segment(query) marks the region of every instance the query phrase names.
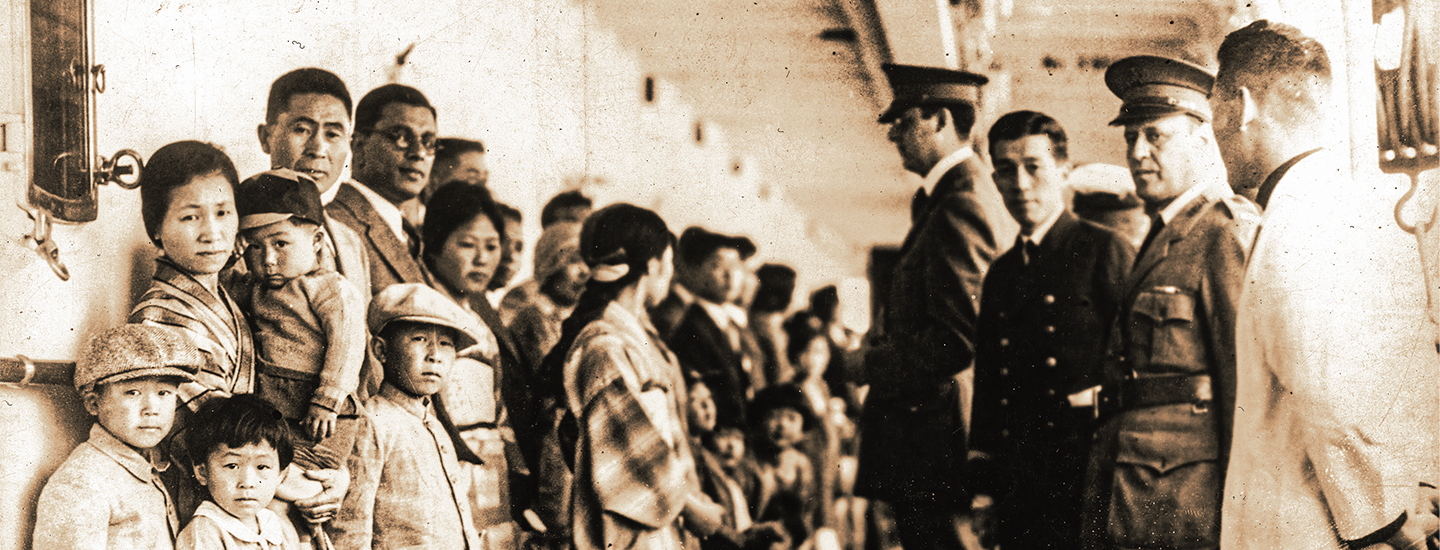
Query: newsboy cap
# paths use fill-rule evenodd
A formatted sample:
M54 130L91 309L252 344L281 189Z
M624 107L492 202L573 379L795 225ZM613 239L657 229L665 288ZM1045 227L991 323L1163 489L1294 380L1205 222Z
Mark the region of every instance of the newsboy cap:
M985 75L950 69L886 63L882 65L892 90L893 99L889 107L880 116L878 122L885 124L892 122L910 107L966 103L974 106L979 100L979 88L990 81Z
M1214 82L1214 75L1203 67L1181 60L1155 56L1143 55L1121 59L1110 66L1105 73L1105 82L1110 91L1123 101L1119 115L1108 124L1115 126L1155 119L1177 113L1190 114L1205 122L1211 122L1211 112L1208 101Z
M390 285L372 299L367 316L367 325L373 335L380 335L387 326L396 321L406 321L444 326L455 330L457 334L456 351L463 350L475 345L479 341L481 332L476 317L436 290L422 284L410 283Z
M237 212L240 217L239 229L244 230L267 225L291 218L298 218L321 226L325 222L321 197L316 184L309 176L289 169L276 169L257 174L240 183L235 190Z
M176 377L193 381L193 375L205 364L205 359L194 345L174 330L166 327L136 324L126 324L105 331L92 338L77 362L73 381L76 389L84 392L98 383L111 383L145 377Z
M732 248L737 250L742 260L747 260L755 254L757 249L753 241L747 237L727 235L710 231L698 226L693 226L686 229L678 239L678 251L683 261L696 266L717 250L723 248Z
M764 418L769 412L779 409L792 409L798 412L804 421L802 429L808 430L820 422L811 406L810 402L799 385L792 383L786 383L767 387L756 393L747 410L747 418L758 431L763 426Z

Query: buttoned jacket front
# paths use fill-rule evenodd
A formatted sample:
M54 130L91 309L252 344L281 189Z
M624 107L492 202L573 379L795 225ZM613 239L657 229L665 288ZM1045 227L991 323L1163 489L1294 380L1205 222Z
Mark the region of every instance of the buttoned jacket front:
M1171 219L1142 251L1130 274L1115 324L1111 330L1105 366L1105 383L1109 389L1140 387L1098 430L1092 451L1084 530L1093 547L1202 548L1218 546L1220 499L1234 398L1236 313L1245 260L1259 218L1256 205L1234 194L1223 181L1213 181ZM1161 379L1209 387L1196 390L1192 399L1136 406L1136 401L1155 399L1153 383Z

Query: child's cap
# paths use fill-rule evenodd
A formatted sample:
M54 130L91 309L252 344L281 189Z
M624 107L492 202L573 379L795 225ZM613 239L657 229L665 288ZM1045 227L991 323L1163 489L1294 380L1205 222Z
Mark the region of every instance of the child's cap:
M481 332L476 317L442 294L426 285L410 283L391 285L372 298L366 321L372 335L380 335L391 322L406 321L439 325L455 329L459 341L456 346L457 351L468 348L478 343Z
M82 392L98 383L110 383L152 376L172 376L191 380L205 360L196 347L172 329L149 325L127 324L106 331L92 338L77 364L74 376L75 387Z
M808 430L818 422L808 399L799 385L788 383L767 387L756 394L748 409L747 415L751 422L757 427L762 425L765 416L771 411L781 409L793 409L800 413L804 421L803 429Z
M235 191L237 213L241 216L239 229L243 230L268 225L294 217L319 225L324 223L323 205L317 186L309 176L289 169L275 169L252 176L239 184Z

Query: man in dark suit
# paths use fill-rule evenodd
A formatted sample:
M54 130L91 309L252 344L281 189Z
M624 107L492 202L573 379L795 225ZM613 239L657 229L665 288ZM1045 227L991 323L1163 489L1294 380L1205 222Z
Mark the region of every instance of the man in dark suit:
M1208 98L1214 79L1205 69L1183 61L1150 56L1121 59L1106 70L1106 84L1124 103L1112 125L1124 125L1130 171L1153 223L1127 281L1118 314L1110 333L1100 405L1102 421L1091 450L1083 531L1087 548L1218 548L1220 531L1219 514L1235 399L1236 361L1236 310L1245 269L1245 261L1259 218L1255 204L1231 192L1212 131Z
M353 152L352 173L355 179L340 185L333 201L327 205L327 214L354 230L364 241L370 266L370 290L374 295L394 283L430 283L429 276L418 257L421 234L402 216L403 211L413 210L419 193L425 187L436 150L436 112L420 91L404 85L390 84L373 90L361 99L356 109L354 133L351 144Z
M983 288L974 375L975 392L970 439L974 492L994 497L997 526L994 539L1002 548L1079 549L1079 510L1093 419L1094 387L1098 385L1105 333L1119 303L1123 281L1134 259L1134 248L1119 234L1066 212L1063 194L1069 169L1066 133L1055 119L1035 111L1017 111L1001 117L990 129L989 140L995 183L1021 232L1014 245L992 264Z
M861 439L856 494L889 502L895 511L899 538L906 549L962 548L956 526L967 512L971 501L964 482L968 389L961 374L972 365L982 281L1000 243L1014 238L1014 223L1005 213L984 164L975 156L970 139L979 87L989 80L982 75L937 68L885 65L895 100L878 121L891 124L889 139L895 143L906 169L926 178L912 205L913 225L905 239L888 292L887 306L868 335L864 374L871 388L860 423Z
M685 312L667 342L688 378L703 380L712 392L719 422L742 426L749 397L763 385L764 357L753 335L740 317L744 312L729 302L738 294L745 267L743 263L755 253L756 247L749 238L718 234L699 227L689 227L678 240L677 276L696 300Z

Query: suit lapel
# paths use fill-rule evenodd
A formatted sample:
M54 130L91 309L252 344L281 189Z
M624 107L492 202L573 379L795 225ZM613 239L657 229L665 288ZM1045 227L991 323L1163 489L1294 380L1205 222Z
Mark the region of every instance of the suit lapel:
M428 283L429 279L420 267L418 260L410 255L407 247L382 219L369 202L350 182L344 182L336 196L335 203L343 205L366 229L364 237L393 274L397 280L410 283Z
M1214 199L1207 193L1196 197L1171 220L1160 232L1142 257L1138 258L1130 276L1128 286L1130 290L1128 294L1132 297L1139 292L1137 286L1144 281L1150 272L1165 260L1174 244L1182 240Z
M928 197L922 188L918 190L912 203L912 226L906 237L901 249L902 256L912 248L919 235L929 223L937 204L941 197L956 191L957 187L956 181L964 177L967 163L976 160L972 158L954 166L942 176Z

